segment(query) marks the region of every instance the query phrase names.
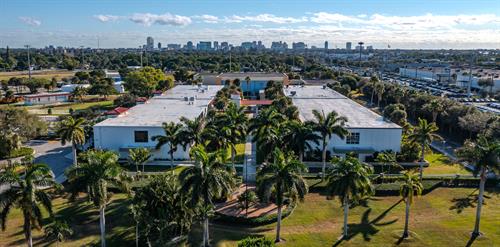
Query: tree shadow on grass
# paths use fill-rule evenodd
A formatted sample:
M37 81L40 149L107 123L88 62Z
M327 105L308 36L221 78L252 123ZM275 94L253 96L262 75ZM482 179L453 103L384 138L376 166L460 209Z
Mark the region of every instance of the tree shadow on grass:
M349 236L344 240L349 240L359 234L362 234L365 241L370 241L372 236L379 232L378 226L382 226L389 225L395 223L398 219L393 220L384 222L381 222L393 208L395 208L400 202L401 204L402 199L394 204L379 215L374 219L370 221L370 214L373 209L369 208L363 213L360 224L348 224Z
M459 215L464 209L469 208L475 208L477 204L478 200L478 198L476 194L477 190L475 190L468 195L464 197L457 197L452 199L451 201L454 205L450 206L449 210L456 210L456 211ZM491 199L490 198L492 197L485 195L484 194L484 199ZM483 200L483 205L487 205L486 204L485 200Z

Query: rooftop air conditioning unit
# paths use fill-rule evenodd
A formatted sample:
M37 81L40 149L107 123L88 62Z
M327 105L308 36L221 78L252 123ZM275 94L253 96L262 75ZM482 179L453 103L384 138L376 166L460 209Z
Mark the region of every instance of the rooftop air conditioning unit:
M326 89L327 85L325 84L323 84L322 87L324 89Z
M184 98L184 101L189 101L189 99L186 95Z
M295 96L296 95L296 91L292 91L290 92L291 96Z

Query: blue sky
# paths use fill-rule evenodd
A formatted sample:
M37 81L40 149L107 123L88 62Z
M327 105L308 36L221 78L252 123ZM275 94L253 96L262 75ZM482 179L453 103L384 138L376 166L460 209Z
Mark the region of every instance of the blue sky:
M288 42L304 41L310 45L321 45L325 40L329 41L331 47L343 47L346 41L363 41L376 47L386 47L388 43L395 48L500 48L500 1L423 1L392 0L380 1L279 1L273 0L237 1L191 1L101 0L0 0L0 46L20 47L25 44L41 47L51 44L58 46L85 46L96 47L98 38L102 47L137 47L145 42L147 36L153 36L156 42L169 43L184 43L190 40L194 41L207 40L227 41L237 44L247 40L262 40L267 46L272 41L282 40Z

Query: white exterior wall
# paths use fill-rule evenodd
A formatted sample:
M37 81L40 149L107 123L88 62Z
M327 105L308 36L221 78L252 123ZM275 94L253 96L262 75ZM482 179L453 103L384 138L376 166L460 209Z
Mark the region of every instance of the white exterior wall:
M170 159L169 150L169 145L165 144L161 149L157 150L155 148L157 142L151 140L152 137L156 135L164 135L164 130L160 127L140 127L118 126L94 126L94 144L96 149L103 149L115 151L120 154L120 158L128 158L128 151L120 151L120 148L135 148L144 147L152 149L153 159ZM174 160L189 160L189 148L188 146L184 152L183 146L179 145L177 150L174 154ZM148 142L135 142L134 131L148 131Z
M469 82L469 75L462 75L460 72L458 75L457 73L456 85L459 87L465 88L468 86ZM472 76L471 81L472 81L471 88L477 89L481 89L483 88L478 85L479 78L475 76ZM494 79L494 85L492 89L493 92L500 91L500 79ZM489 87L485 89L489 91Z
M433 71L426 70L422 70L418 69L416 72L416 69L408 68L400 68L399 71L400 76L407 77L415 79L433 79L437 80L438 79L435 72L434 74Z
M332 153L333 149L339 149L346 150L352 148L353 150L357 149L366 150L372 149L375 151L382 151L391 150L395 152L399 152L401 147L400 146L402 134L402 129L392 128L379 129L375 128L348 128L348 131L352 133L360 133L360 137L359 144L346 144L346 139L342 139L335 135L333 135L329 142L326 150L335 155L344 156L346 153ZM362 161L367 156L369 156L373 153L362 153L358 155ZM316 146L313 142L311 147L321 149L322 144L320 139L318 146Z
M66 95L59 95L59 96L39 97L35 97L25 98L25 104L28 105L47 104L55 103L60 102L64 102L68 101L68 96Z

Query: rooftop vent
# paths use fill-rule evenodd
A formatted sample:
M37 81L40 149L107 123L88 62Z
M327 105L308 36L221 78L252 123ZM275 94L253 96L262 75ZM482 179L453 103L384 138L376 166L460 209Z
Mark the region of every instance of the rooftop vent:
M291 96L295 96L296 95L296 91L292 91L290 92Z
M189 101L189 99L186 95L184 98L184 101Z

